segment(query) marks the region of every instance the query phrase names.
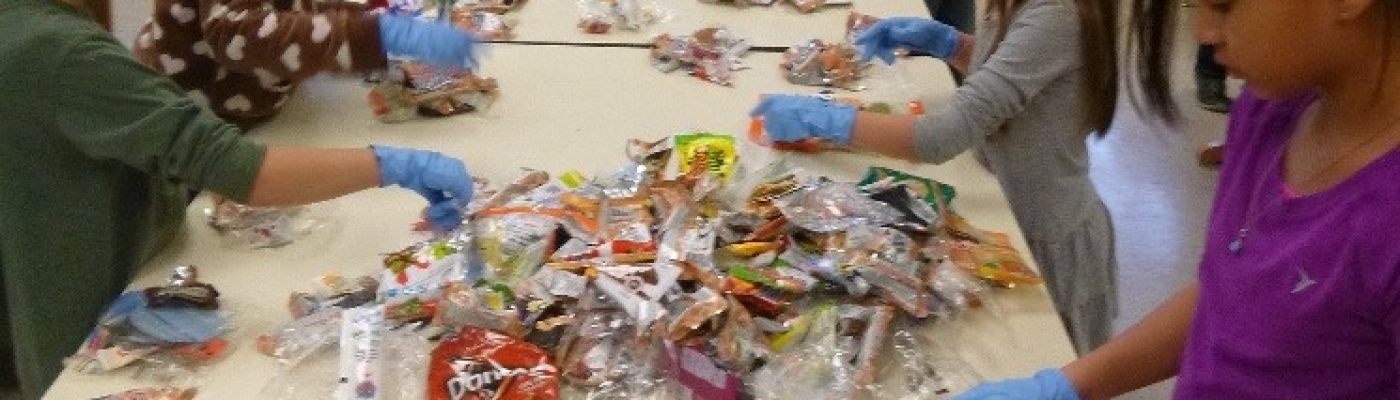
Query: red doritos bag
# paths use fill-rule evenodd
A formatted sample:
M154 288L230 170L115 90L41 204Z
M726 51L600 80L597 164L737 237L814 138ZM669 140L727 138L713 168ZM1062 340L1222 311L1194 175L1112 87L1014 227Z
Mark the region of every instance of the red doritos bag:
M427 399L432 400L554 400L559 398L559 373L548 354L531 343L492 331L468 326L453 336L444 339L433 352L429 367Z

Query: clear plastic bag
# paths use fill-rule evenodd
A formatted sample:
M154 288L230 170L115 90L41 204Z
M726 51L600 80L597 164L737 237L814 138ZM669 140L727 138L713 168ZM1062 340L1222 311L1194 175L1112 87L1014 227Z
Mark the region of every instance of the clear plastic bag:
M817 181L807 184L804 188L775 201L778 207L791 223L813 232L829 232L845 230L860 225L884 225L892 223L901 217L901 213L889 205L871 199L859 191L853 184Z
M675 12L654 2L644 2L640 0L578 0L578 5L580 17L577 26L586 33L597 34L604 34L609 32L615 27L631 31L637 31L672 18Z
M836 312L825 312L815 316L804 339L790 350L776 354L767 364L745 377L745 383L754 398L762 400L771 399L842 400L850 398L855 392L854 380L856 368L850 363L856 351L848 341L839 340L836 330Z
M193 388L185 388L168 387L164 388L148 388L134 389L92 399L95 400L192 400L197 393L197 389Z
M485 267L481 280L512 286L530 277L548 257L548 252L554 247L555 233L559 225L556 219L548 215L528 212L512 212L492 215L479 215L469 224L476 245L472 247L476 258L480 259Z
M869 387L870 397L882 399L913 400L938 398L954 393L960 393L982 382L981 376L969 365L953 354L935 350L926 340L907 330L898 330L892 334L889 343L892 355L886 357L887 361L880 370L881 381Z
M240 338L234 335L236 326L231 323L235 307L224 303L220 308L160 307L153 306L146 291L127 291L115 299L78 351L63 361L66 367L82 373L106 374L127 371L138 381L155 383L165 386L195 387L204 381L202 367L220 361L230 353Z
M256 207L244 205L225 199L214 199L212 205L204 210L210 226L222 235L226 246L242 249L274 248L284 246L331 226L334 222L330 215L330 206L325 203L310 205L287 207Z
M411 324L398 328L384 331L381 346L385 370L390 372L384 374L378 394L380 400L420 400L424 398L428 358L434 346L427 338L427 331L419 329L422 325ZM277 373L259 392L258 399L279 400L335 399L339 379L340 350L338 345L326 346L335 350L315 352L304 358L281 365ZM335 337L329 344L339 344L339 332ZM335 325L337 331L342 327Z
M715 27L701 29L690 35L671 36L667 33L654 38L650 55L652 66L663 72L669 72L679 69L685 70L691 75L715 83L727 86L732 85L733 72L746 69L740 58L751 48L747 39L737 36L727 29Z
M849 44L841 43L826 43L817 38L795 45L785 51L783 62L779 65L788 81L797 85L832 87L855 91L865 90L858 82L869 64L858 62L859 52Z

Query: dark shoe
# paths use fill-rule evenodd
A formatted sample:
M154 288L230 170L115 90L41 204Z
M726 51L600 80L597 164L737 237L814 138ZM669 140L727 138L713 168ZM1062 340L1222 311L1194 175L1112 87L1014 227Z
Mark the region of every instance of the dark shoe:
M1198 151L1197 155L1199 164L1204 167L1211 168L1217 168L1223 161L1223 155L1225 148L1223 142L1217 141L1213 141L1208 143Z
M1220 113L1227 113L1232 105L1232 100L1225 95L1225 84L1223 80L1201 79L1197 79L1197 97L1201 107L1209 111Z

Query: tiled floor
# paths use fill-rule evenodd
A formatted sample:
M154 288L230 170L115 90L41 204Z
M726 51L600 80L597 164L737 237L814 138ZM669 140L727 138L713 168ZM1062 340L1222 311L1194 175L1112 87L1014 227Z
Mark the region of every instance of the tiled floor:
M1094 178L1115 219L1120 263L1120 297L1123 306L1117 324L1120 329L1130 326L1151 310L1184 282L1194 279L1195 264L1201 250L1201 235L1215 185L1215 172L1196 166L1193 152L1201 143L1219 138L1224 127L1224 116L1205 112L1194 105L1190 66L1194 53L1189 31L1189 8L1184 29L1180 34L1176 77L1177 97L1186 118L1176 127L1167 127L1144 120L1128 107L1123 108L1113 130L1093 145ZM115 35L125 43L130 43L139 27L149 16L150 1L134 1L115 6ZM1162 399L1170 397L1169 384L1159 384L1122 397L1126 399ZM0 400L10 400L6 394L0 394Z

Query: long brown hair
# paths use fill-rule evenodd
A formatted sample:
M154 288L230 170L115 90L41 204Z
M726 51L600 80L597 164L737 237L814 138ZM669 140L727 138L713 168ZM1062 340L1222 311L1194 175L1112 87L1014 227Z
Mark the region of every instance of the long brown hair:
M1134 76L1138 87L1129 91L1134 105L1170 123L1176 121L1180 113L1172 98L1170 86L1170 64L1177 13L1177 0L1134 0L1129 23L1127 58L1131 59L1136 72Z
M1079 14L1081 55L1085 73L1083 83L1085 91L1083 121L1084 126L1101 136L1107 132L1112 122L1117 102L1118 86L1117 30L1118 0L1073 0ZM1010 28L1010 15L1025 4L1028 0L989 0L986 9L987 14L1001 16L995 42L999 43Z

